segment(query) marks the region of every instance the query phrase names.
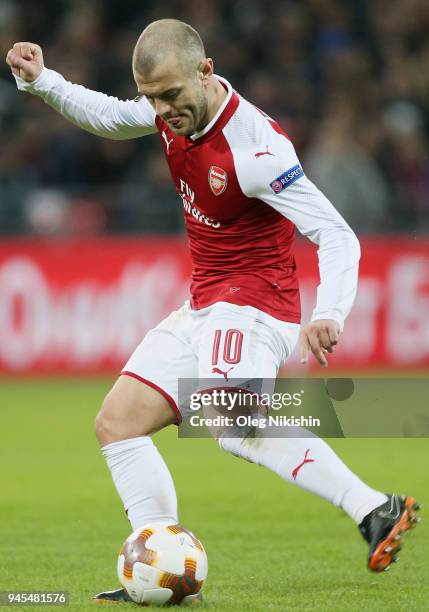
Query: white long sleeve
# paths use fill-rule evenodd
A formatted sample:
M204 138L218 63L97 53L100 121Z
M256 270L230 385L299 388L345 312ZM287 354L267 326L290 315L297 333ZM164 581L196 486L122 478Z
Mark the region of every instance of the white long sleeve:
M69 82L61 75L55 71L45 67L35 81L28 83L19 77L15 76L18 89L38 96L67 119L79 127L96 135L117 140L131 139L151 134L157 131L155 123L155 113L148 101L143 97L137 101L133 100L122 101L115 97L91 90L79 85Z
M338 321L342 332L344 326L344 322L352 307L356 295L358 278L358 264L360 257L360 245L354 233L330 202L306 177L302 177L280 193L269 192L269 182L259 197L293 222L301 233L307 237L319 247L317 252L319 263L320 284L318 285L316 305L310 320L331 319ZM288 168L299 165L299 161L295 159ZM274 180L284 173L280 172L271 179Z
M248 196L265 202L294 223L300 232L319 246L318 253L320 280L317 292L317 302L312 314L312 320L331 319L338 321L341 332L354 301L357 289L360 246L355 234L331 203L305 176L292 144L285 136L274 129L268 117L264 116L245 100L241 100L239 110L223 130L231 149L241 190Z

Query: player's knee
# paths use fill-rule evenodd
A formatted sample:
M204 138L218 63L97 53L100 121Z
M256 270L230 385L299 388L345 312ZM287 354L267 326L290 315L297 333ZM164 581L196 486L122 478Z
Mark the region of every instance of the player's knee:
M177 418L173 409L163 395L131 377L120 376L104 400L95 422L95 430L100 446L104 446L111 443L141 436L149 436L169 425L176 422Z
M130 397L120 393L116 390L112 389L103 401L101 408L95 420L95 431L97 439L101 447L111 443L120 441L140 436L147 436L152 434L160 429L168 423L168 419L161 421L156 419L156 409L149 409L148 404L144 401L139 401L133 396Z
M115 440L115 436L114 425L111 419L107 416L102 407L98 413L95 420L95 434L100 446L104 446L112 442L118 440Z
M119 412L114 399L108 394L103 402L100 410L95 419L95 433L100 446L102 446L138 435L138 433L133 433L130 425L126 420Z

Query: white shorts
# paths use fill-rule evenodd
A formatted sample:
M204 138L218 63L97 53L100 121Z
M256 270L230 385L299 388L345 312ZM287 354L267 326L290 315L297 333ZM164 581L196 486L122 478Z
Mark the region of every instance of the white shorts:
M211 388L224 387L227 380L275 379L279 368L291 354L297 342L300 328L299 324L281 321L251 306L240 306L224 302L218 302L204 309L193 310L187 300L181 308L173 312L157 326L149 331L129 359L122 372L144 382L164 395L175 412L179 422L189 414L189 407L179 401L179 379L210 379L213 383Z

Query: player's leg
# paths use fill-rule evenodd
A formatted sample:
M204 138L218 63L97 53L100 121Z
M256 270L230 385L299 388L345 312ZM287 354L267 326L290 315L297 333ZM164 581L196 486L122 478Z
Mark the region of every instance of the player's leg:
M232 432L227 431L218 439L221 448L235 455L268 468L286 480L322 497L345 510L358 525L362 534L369 544L368 567L375 572L387 569L396 558L401 534L417 522L416 512L419 506L412 497L400 497L396 495L387 495L368 486L349 469L325 442L307 430L295 427L290 429L287 436L281 437L268 426L238 435L236 429ZM239 355L240 360L235 366L235 375L245 379L262 377L275 378L279 365L288 358L295 345L299 328L273 320L263 312L253 320L241 316L239 307L235 314L229 323L225 314L207 325L205 341L201 343L199 367L201 376L207 371L213 345L217 356L225 355L218 350L219 335L226 337L228 328L238 330L242 335ZM220 362L218 370L224 372L228 364ZM225 310L232 309L233 316L234 307L230 306Z
M219 441L221 448L254 463L264 466L278 474L284 479L324 498L345 510L358 525L372 509L388 501L384 493L374 490L363 482L350 470L324 441L308 431L297 427L290 428L288 437L279 438L278 433L269 427L255 429L253 436L236 437L237 429L230 435L226 432ZM280 364L287 359L297 341L299 326L280 322L252 308L217 304L218 308L213 310L203 330L199 353L199 375L207 378L213 370L213 355L216 355L216 369L242 380L262 378L275 379ZM234 349L233 342L237 342L239 337L239 350ZM228 337L232 337L231 343L224 344Z
M96 420L96 433L116 487L127 513L133 530L151 522L178 523L177 500L173 480L167 467L151 438L151 434L172 423L176 423L181 419L178 407L178 378L196 376L196 358L189 344L189 336L187 331L189 306L186 305L172 314L146 335L125 366L123 373L107 396ZM124 588L98 593L94 599L98 602L130 602L130 597Z
M419 507L414 498L409 496L387 495L370 487L351 471L322 439L315 437L308 437L310 432L293 427L295 437L275 438L276 433L267 428L257 428L254 433L254 437L231 437L226 434L218 440L221 448L249 461L264 466L276 473L285 480L320 496L346 511L357 524L362 535L369 544L368 567L373 571L378 572L388 569L391 563L397 560L401 535L419 521L416 514Z
M151 434L176 421L176 415L166 398L162 394L135 378L123 374L116 382L104 401L96 420L96 435L109 468L115 485L133 529L154 521L177 522L177 503L175 489L169 470L151 438Z
M118 379L106 398L96 420L96 434L116 487L133 529L154 522L177 523L177 502L174 484L168 468L149 435L178 420L176 414L169 402L163 394L137 379L128 375L123 375ZM131 599L124 587L99 593L93 598L98 602L129 602Z
M188 307L184 307L173 314L146 335L125 366L123 372L104 401L96 420L96 435L133 529L153 521L177 522L177 501L173 482L169 470L150 437L154 432L181 419L177 406L177 378L196 375L196 359L187 341L186 331Z

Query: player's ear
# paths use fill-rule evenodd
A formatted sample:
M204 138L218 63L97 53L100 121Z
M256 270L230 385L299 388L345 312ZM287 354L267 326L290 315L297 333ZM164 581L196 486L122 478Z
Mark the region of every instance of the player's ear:
M199 67L198 66L199 77L203 82L207 82L209 78L213 75L213 60L210 58L206 58L200 62Z

